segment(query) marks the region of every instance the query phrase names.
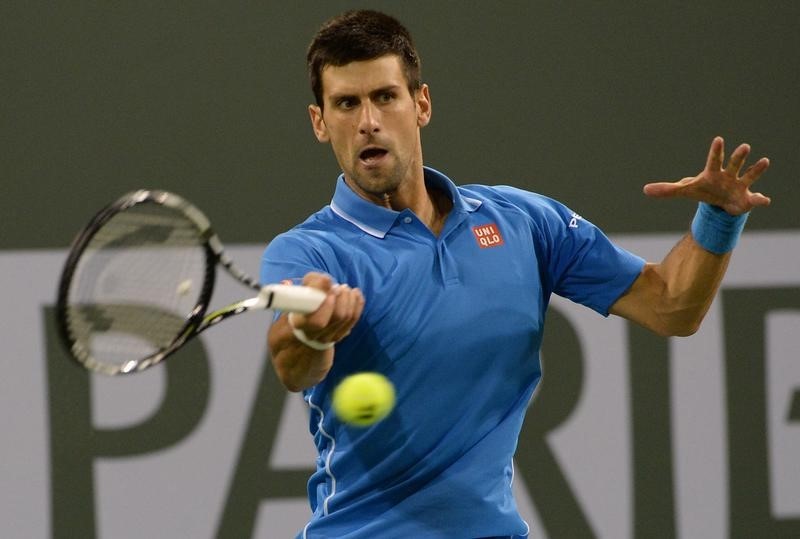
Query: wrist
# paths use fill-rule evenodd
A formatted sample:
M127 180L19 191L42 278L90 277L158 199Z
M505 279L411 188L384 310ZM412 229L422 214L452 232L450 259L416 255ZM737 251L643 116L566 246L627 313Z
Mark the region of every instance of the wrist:
M288 313L287 320L289 325L295 338L304 345L315 350L322 351L333 348L335 344L334 342L322 342L309 338L303 330L296 327L293 321L293 313Z
M729 214L719 207L700 201L691 226L691 233L696 242L706 250L716 254L724 254L733 250L737 243L749 215L749 212L735 216Z

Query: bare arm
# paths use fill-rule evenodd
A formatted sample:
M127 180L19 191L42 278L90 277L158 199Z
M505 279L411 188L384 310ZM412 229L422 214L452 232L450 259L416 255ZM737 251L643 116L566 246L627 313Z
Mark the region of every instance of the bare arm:
M312 386L324 379L333 364L335 349L331 348L324 350L317 350L306 345L296 338L288 321L288 317L285 313L273 323L268 334L268 344L273 365L279 378L286 388L291 391L299 391ZM326 291L328 296L318 310L308 315L293 315L294 326L302 330L309 339L323 343L335 343L347 336L358 320L364 307L364 297L358 289L353 289L346 285L333 286L329 276L311 272L304 277L303 284Z
M614 303L609 312L625 317L661 335L689 335L697 331L715 296L730 261L731 253L715 254L702 246L688 233L659 264L648 263L629 290ZM718 136L712 143L705 169L698 176L685 178L675 183L660 182L645 185L645 194L656 197L683 197L718 206L731 215L742 215L754 207L768 205L771 200L760 193L752 193L749 188L769 166L769 161L764 157L748 168L740 178L739 173L750 150L749 144L742 144L733 152L727 166L723 169L724 143Z
M648 263L629 290L614 303L609 312L636 322L662 336L687 336L697 331L715 296L728 265L730 254L718 255L708 252L697 244L689 233L679 241L660 264Z

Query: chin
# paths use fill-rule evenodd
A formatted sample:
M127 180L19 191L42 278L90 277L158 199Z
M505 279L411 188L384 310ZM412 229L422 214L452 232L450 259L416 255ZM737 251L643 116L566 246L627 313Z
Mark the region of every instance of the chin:
M364 192L374 196L381 197L386 194L396 191L400 183L393 178L389 178L377 171L368 171L366 174L354 176L353 181L358 188Z

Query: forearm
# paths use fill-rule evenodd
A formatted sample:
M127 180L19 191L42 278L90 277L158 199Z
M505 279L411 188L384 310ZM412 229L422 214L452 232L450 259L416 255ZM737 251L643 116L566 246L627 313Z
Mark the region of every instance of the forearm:
M316 350L307 346L299 341L294 335L285 315L275 321L269 330L268 341L272 363L279 378L287 389L294 392L303 390L316 384L325 378L333 363L334 349Z
M654 270L663 282L661 297L654 304L669 331L679 335L691 334L697 331L715 296L727 268L731 253L737 242L748 217L747 213L732 215L717 207L704 203L700 203L692 223L691 232L681 240Z
M701 247L690 234L686 234L675 246L661 262L653 266L652 270L655 274L661 293L652 298L654 314L658 324L656 329L659 333L673 335L689 335L696 332L711 305L726 271L730 258L730 252L723 254L715 254Z
M730 260L730 253L714 254L698 244L690 233L680 240L660 263L648 263L628 291L611 307L610 312L635 322L662 336L687 336L696 332L715 297Z

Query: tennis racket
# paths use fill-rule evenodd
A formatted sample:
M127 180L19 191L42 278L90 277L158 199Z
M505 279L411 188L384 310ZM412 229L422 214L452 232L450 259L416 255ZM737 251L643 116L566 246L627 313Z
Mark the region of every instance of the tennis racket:
M236 267L225 252L207 217L198 209L180 196L164 191L140 190L125 195L96 214L74 240L60 278L56 308L57 326L71 357L89 370L108 375L135 373L156 365L203 331L230 317L253 310L276 309L304 313L315 311L325 298L325 292L308 287L278 284L261 285ZM254 295L206 314L214 288L216 269L220 266L243 285L255 291Z

